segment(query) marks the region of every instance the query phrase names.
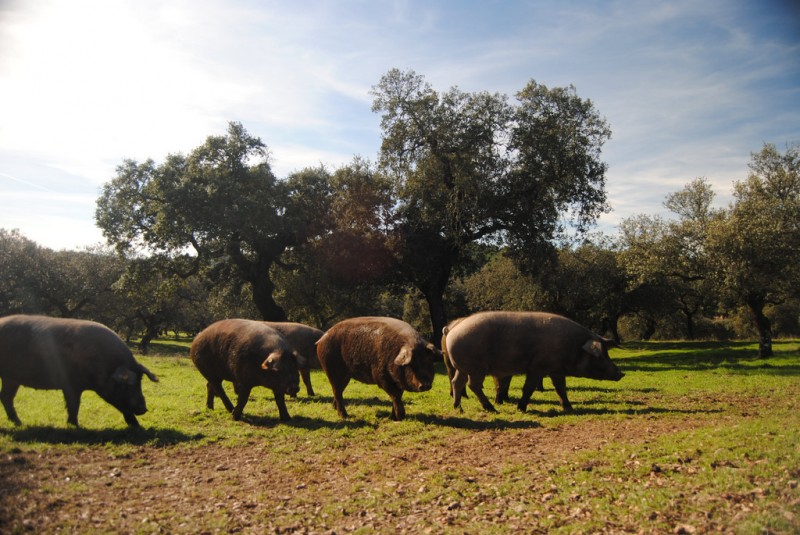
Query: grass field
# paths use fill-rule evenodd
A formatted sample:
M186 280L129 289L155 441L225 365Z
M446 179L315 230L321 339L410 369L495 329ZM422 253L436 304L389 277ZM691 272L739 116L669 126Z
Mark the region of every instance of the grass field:
M575 413L563 414L548 379L525 415L512 404L499 405L497 414L484 413L474 395L462 401L463 413L452 408L445 374L438 375L431 392L405 394L407 420L392 423L390 398L375 386L352 382L344 394L351 417L344 422L335 414L328 382L320 370L311 374L317 397L300 396L287 402L292 421L281 424L270 390L254 389L243 420L235 423L220 405L213 412L205 409L205 383L189 361L186 341L159 341L150 357L136 357L161 379L159 383L143 382L150 412L140 418L143 430L127 430L121 414L91 393L84 393L79 418L82 428L69 428L61 392L21 389L15 403L23 425L16 428L0 414L0 533L30 532L225 533L397 533L579 533L800 533L800 341L776 341L774 358L757 360L755 343L631 343L610 353L626 375L619 383L568 378L567 385ZM522 377L512 381L511 400L520 394Z

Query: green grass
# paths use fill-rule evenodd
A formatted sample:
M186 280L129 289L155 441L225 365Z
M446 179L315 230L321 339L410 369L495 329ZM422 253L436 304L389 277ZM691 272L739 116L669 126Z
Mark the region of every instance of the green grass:
M68 426L61 393L21 388L15 403L24 425L16 428L0 414L0 454L101 448L111 457L125 457L142 448L165 448L183 452L210 446L234 449L267 443L279 469L298 481L313 480L320 466L347 464L349 492L327 495L322 487L315 490L317 520L340 529L352 520L353 511L362 511L360 528L368 533L369 520L419 515L439 523L435 531L503 533L514 527L533 532L673 532L800 533L800 401L800 341L775 341L773 358L756 359L757 346L749 343L671 342L631 343L612 351L612 356L626 375L619 383L567 378L568 393L576 412L564 415L548 379L526 414L518 413L513 403L499 406L497 415L484 412L473 395L462 401L463 412L453 409L444 373L438 376L430 393L405 393L407 417L402 423L389 421L391 405L387 395L375 386L352 382L343 394L351 417L343 422L334 411L329 383L321 371L311 372L317 396L287 400L292 422L280 423L271 391L255 388L241 422L234 422L220 404L212 412L205 408L205 383L188 359L188 342L164 340L154 344L151 355L136 357L162 380L142 383L150 411L139 419L144 429L128 430L120 414L93 393L83 394L79 429ZM308 511L301 506L269 521L279 528L309 526ZM535 454L541 440L541 455L533 458L510 454L517 442ZM79 499L85 488L59 488L62 500ZM205 526L225 525L227 517L220 512L203 518ZM483 448L487 456L476 455L472 462L456 462L448 453L472 459L471 448ZM523 379L517 376L511 386L512 399L519 395Z

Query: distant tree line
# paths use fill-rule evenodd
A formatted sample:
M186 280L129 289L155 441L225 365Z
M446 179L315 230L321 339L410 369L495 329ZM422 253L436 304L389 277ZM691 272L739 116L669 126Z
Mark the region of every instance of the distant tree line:
M800 146L790 146L783 154L770 144L752 156L750 176L734 185L734 200L728 208L712 209L713 193L705 178L696 179L664 201L670 216L644 214L624 220L616 237L590 234L589 230L607 206L601 149L611 130L590 101L579 98L572 87L551 89L532 81L510 101L506 95L462 92L456 88L438 94L417 73L392 70L373 88L373 110L381 113L382 145L376 164L358 157L336 170L311 166L279 180L271 170L267 146L233 122L224 136L212 136L188 154L170 154L162 163L123 161L98 198L96 218L109 246L80 252L47 250L14 231L0 230L0 313L29 312L96 319L140 340L144 351L151 339L168 331L194 334L217 318L240 317L301 321L324 328L341 319L358 315L386 315L404 318L434 339L449 319L486 309L547 310L564 314L618 339L759 337L762 356L771 354L771 337L800 335L800 267Z

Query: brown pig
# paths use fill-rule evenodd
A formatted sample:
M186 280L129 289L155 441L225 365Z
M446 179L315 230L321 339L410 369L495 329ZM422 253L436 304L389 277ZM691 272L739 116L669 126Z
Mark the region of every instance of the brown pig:
M550 376L565 411L572 410L566 391L565 376L574 376L618 381L624 376L608 356L609 341L598 336L579 324L563 316L539 312L478 312L465 319L448 331L446 338L447 353L456 371L452 380L455 408L460 406L461 393L466 385L475 393L485 410L496 411L481 389L486 374L502 377L517 374L527 374L518 409L524 412L531 396L545 375Z
M0 399L10 420L16 424L20 424L14 405L14 398L20 386L42 389L62 390L66 403L69 424L77 426L80 400L83 391L93 391L121 412L130 427L139 427L136 416L144 414L147 410L141 387L141 377L146 374L152 381L157 381L156 376L135 360L130 350L117 334L102 324L84 320L24 315L14 315L0 319L0 377L2 384Z
M283 335L295 352L303 357L307 361L305 365L299 368L299 372L307 391L308 396L315 396L310 379L310 368L320 368L316 353L316 342L323 336L324 332L320 330L301 323L291 322L263 322L267 325L275 329Z
M305 366L305 359L294 352L284 337L276 330L258 321L239 319L227 319L214 323L201 332L194 340L190 349L190 356L196 367L207 381L207 407L212 410L215 395L220 398L228 411L232 413L234 420L239 420L253 387L262 386L273 390L281 421L291 419L285 404L284 394L296 395L299 390L298 367ZM222 380L233 382L238 404L234 407L222 387Z
M332 386L335 407L342 418L348 417L342 395L351 378L367 384L376 384L390 395L393 406L391 416L393 420L403 420L405 413L402 397L404 391L421 392L430 390L434 376L434 359L441 358L441 354L432 343L426 342L414 328L401 320L385 317L358 317L339 322L329 329L317 344L317 353L320 363Z

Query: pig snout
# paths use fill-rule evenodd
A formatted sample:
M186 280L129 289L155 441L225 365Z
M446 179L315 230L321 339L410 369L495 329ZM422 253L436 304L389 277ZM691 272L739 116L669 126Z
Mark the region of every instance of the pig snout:
M625 374L620 371L612 362L611 365L606 371L601 378L614 381L618 381L623 378Z
M423 376L417 375L413 376L413 382L414 390L418 392L423 392L431 390L433 381L433 373L429 377L427 374L423 374Z
M126 402L119 407L122 412L125 412L125 406L131 412L136 415L143 415L148 411L145 399L143 395L140 391L132 391L128 393Z
M295 398L298 394L300 389L299 381L295 382L293 381L286 385L285 390L287 394Z

